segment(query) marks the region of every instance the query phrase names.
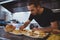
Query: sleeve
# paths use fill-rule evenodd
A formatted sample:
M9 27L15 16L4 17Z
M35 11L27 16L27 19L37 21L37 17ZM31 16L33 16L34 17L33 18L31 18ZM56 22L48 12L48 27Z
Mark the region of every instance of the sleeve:
M51 9L49 12L49 21L52 22L56 21L56 18L53 12L52 11Z
M31 14L30 13L29 20L32 21L32 19L35 17Z

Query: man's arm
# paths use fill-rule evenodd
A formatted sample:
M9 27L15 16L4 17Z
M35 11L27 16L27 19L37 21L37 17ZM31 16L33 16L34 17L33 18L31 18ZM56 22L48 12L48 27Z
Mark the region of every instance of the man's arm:
M54 30L54 29L58 29L58 25L57 21L52 22L51 23L50 22L51 26L46 28L45 29L46 32L50 32Z
M51 29L52 33L54 33L59 34L60 32L60 30L58 28L58 23L56 22L52 23L51 22L52 26L51 24L52 30Z
M55 28L57 31L58 27L57 21L52 22L50 24L52 25L50 27L40 28L35 29L37 28L32 29L34 30L41 30L45 32L52 32Z
M44 28L44 31L48 32L52 32L54 29L58 29L58 26L57 21L52 22L50 24L52 25L50 27Z
M32 21L28 20L24 23L25 24L21 26L20 29L22 30L28 26L28 24Z

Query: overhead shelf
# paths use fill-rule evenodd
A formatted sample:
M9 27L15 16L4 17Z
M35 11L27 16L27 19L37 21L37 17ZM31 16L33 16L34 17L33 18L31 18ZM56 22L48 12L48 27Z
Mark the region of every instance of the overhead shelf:
M13 1L15 0L8 0L0 2L0 4L8 3Z
M60 12L60 9L53 9L51 10L55 13Z

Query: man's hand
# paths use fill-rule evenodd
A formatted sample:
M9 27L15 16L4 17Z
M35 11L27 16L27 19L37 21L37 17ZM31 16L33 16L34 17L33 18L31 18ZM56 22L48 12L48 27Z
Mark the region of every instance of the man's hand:
M30 20L27 20L24 24L24 25L19 28L22 30L27 27L27 26L30 22Z
M40 31L47 32L42 28L34 28L31 30L35 31L39 30Z
M51 32L52 28L46 27L48 28L33 28L34 32L36 30L40 30L46 32L47 33Z
M60 30L56 29L55 29L51 32L54 34L60 34Z
M24 26L20 26L20 28L18 29L22 30L26 27Z

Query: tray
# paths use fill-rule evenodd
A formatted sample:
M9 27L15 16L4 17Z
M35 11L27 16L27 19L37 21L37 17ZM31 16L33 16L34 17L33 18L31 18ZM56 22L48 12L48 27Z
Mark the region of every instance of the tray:
M18 33L18 34L12 32L8 32L11 34L18 35L22 35L22 33Z
M43 37L42 37L38 35L33 36L25 35L26 36L33 38L43 38L49 35L49 33L45 33L47 34Z

